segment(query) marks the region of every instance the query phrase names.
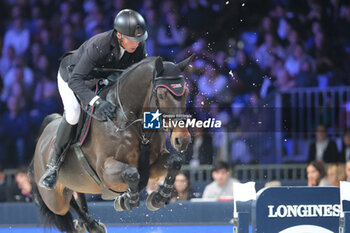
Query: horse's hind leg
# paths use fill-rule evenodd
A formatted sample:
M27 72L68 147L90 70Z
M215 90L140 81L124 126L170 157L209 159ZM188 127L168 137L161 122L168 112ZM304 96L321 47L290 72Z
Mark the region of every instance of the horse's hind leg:
M98 222L90 216L88 212L87 203L85 197L85 195L81 193L78 193L78 198L80 203L80 207L72 197L70 204L71 208L75 211L78 216L80 221L75 221L75 228L77 233L85 233L87 229L88 233L106 233L107 231L106 227L103 223Z
M146 205L148 209L153 211L157 210L166 204L168 204L171 198L171 194L173 189L174 181L175 183L175 178L178 172L181 168L182 162L182 158L181 156L177 154L173 154L173 155L168 156L167 162L168 172L166 176L163 184L159 189L157 192L154 192L149 195L146 201Z

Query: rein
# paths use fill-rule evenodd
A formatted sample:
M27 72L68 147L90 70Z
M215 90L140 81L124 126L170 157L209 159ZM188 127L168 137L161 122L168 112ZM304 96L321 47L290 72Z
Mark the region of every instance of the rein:
M143 122L143 119L136 116L136 120L131 121L131 123L123 107L123 105L120 99L120 85L121 81L125 76L112 81L116 82L116 93L117 105L119 105L120 109L121 112L126 121L130 123L123 127L122 128L117 126L115 122L111 119L107 117L107 121L111 123L115 129L116 132L120 132L125 130L139 122ZM153 86L152 89L152 93L149 100L151 102L153 97L155 100L156 109L160 111L160 107L158 98L157 93L157 81L164 80L181 79L185 78L181 74L177 76L161 76L157 77L157 72L155 68L153 72L152 82ZM153 130L149 136L148 138L142 128L142 124L138 124L138 130L134 127L133 128L141 141L141 143L145 145L150 143L151 141L152 136L155 130ZM171 137L173 129L169 128L166 130L163 127L162 130L166 131L169 133L170 137ZM108 70L111 71L115 71L119 72L123 70L113 69ZM112 103L111 103L114 107L118 107ZM108 80L111 81L113 80Z
M136 133L140 139L142 144L146 145L150 143L154 132L153 130L149 138L146 137L146 135L140 126L138 131L134 128ZM122 113L122 114L127 121L127 122L131 122L130 121L126 114L120 99L120 94L119 96L120 88L120 80L122 79L118 79L116 85L116 95L118 104ZM122 128L118 127L115 123L114 121L109 118L108 117L108 121L112 123L117 132L123 131L134 125L136 123L141 122L144 120L142 118L138 118L130 123L126 126ZM155 83L154 82L156 75L157 75L155 70L153 73L153 88L151 97L150 98L150 102L152 98L154 94L155 95L156 105L157 109L160 109L159 103L158 99L156 95ZM112 103L114 107L118 107L116 106Z

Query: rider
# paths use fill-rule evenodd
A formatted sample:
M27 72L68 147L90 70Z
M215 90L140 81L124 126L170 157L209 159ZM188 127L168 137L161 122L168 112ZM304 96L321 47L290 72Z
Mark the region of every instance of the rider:
M97 72L93 68L105 68L124 69L141 60L147 56L145 49L145 41L148 36L144 19L138 12L128 9L124 9L117 14L114 21L114 29L96 35L85 42L76 50L64 54L60 63L57 79L59 92L64 106L64 113L56 135L54 156L48 165L46 170L39 182L40 186L47 189L54 189L57 181L60 165L61 156L64 151L73 137L75 127L78 123L81 109L80 102L84 106L94 107L96 113L97 112L106 119L108 118L112 119L116 118L115 107L109 102L102 99L86 86L84 81L88 80L106 78L106 72Z

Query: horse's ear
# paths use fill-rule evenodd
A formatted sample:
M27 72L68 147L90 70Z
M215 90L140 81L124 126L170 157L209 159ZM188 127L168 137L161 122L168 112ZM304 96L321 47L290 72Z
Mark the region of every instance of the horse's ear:
M161 57L157 57L155 61L155 70L158 75L162 73L163 71L163 61Z
M190 63L193 59L195 55L196 54L192 54L192 55L182 61L177 64L177 65L181 71L184 71L185 69Z

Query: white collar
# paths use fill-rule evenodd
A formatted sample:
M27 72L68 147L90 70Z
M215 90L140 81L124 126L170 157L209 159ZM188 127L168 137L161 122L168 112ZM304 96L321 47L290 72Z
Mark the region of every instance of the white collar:
M120 47L120 52L119 59L121 59L125 52L125 50L122 46L118 46Z

